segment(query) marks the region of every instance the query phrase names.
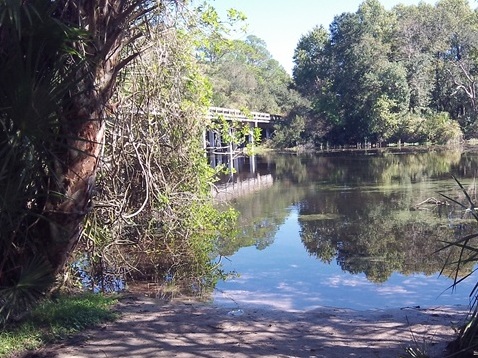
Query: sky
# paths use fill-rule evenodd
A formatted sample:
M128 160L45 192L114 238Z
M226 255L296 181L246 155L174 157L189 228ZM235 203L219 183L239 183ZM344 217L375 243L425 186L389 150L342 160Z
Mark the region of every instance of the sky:
M248 33L255 35L266 42L267 48L272 55L284 68L288 73L292 72L293 63L292 58L294 50L301 36L306 34L317 25L323 25L327 30L334 17L345 12L356 12L363 0L206 0L215 7L220 15L226 14L227 9L232 8L242 11L247 15ZM411 5L417 5L420 0L380 0L387 10L398 4ZM434 5L437 0L422 0L424 2ZM245 39L246 35L237 39Z

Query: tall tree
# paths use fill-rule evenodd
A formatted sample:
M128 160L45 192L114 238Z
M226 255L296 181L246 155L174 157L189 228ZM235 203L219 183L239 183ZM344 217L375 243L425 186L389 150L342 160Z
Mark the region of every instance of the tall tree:
M407 101L406 88L401 88L396 92L398 86L403 86L405 82L400 79L404 72L389 62L395 20L377 0L367 0L362 3L356 13L345 13L336 17L330 27L328 36L322 28L316 28L300 40L295 55L294 79L298 89L312 101L319 120L330 125L331 129L325 138L338 142L363 141L364 138L372 136L379 140L385 133L377 122L390 116L383 115L383 110L395 112L403 108L403 101ZM378 113L377 108L381 105L381 114L375 116L375 124L372 119L373 115ZM395 84L385 83L394 78L400 80ZM383 106L384 101L390 104Z
M397 24L393 42L393 59L403 64L407 71L407 80L410 90L410 102L409 109L414 112L426 110L432 103L432 92L434 88L435 78L435 55L434 50L436 36L434 28L434 6L423 3L421 3L417 6L408 6L400 5L394 8L393 11L397 19Z
M476 127L478 98L476 93L478 65L478 14L470 9L468 2L464 0L441 0L436 6L435 21L440 24L437 32L436 57L436 86L434 94L434 98L437 109L447 111L454 118L460 119L463 125L467 130L476 132Z
M290 83L290 77L278 62L273 59L266 46L265 42L256 36L250 35L245 41L239 40L224 42L222 47L216 46L214 60L203 61L204 69L213 86L213 104L217 106L252 110L278 114L284 113L289 93L288 87ZM213 56L203 56L209 59ZM213 52L208 49L208 53Z
M471 10L466 0L441 0L435 7L428 5L408 6L400 5L388 12L377 0L365 0L355 13L344 13L335 17L327 33L318 27L299 40L295 55L294 81L298 90L310 100L316 123L323 123L318 127L308 127L307 129L319 128L322 133L322 141L328 141L338 144L350 144L367 140L372 141L411 140L415 141L434 140L446 141L460 138L460 131L453 120L457 119L470 128L476 120L476 96L475 92L477 19L477 14ZM440 132L448 134L443 136L432 134Z
M327 46L329 42L329 35L325 28L321 26L316 26L309 32L300 38L296 47L293 58L295 65L293 69L293 77L300 92L306 95L313 95L323 87L322 81L326 80L327 70L330 65L329 60L329 56L327 52Z
M0 124L3 128L0 140L0 152L5 160L1 167L0 190L1 252L0 271L1 303L23 296L27 280L30 286L40 288L40 281L49 282L61 270L79 237L84 219L90 209L97 167L103 141L105 119L108 114L108 103L114 91L117 77L122 68L138 55L138 49L133 49L150 23L160 26L167 26L165 14L182 4L176 1L156 2L144 0L120 0L110 1L34 0L20 2L0 1L0 75L3 85L0 94Z

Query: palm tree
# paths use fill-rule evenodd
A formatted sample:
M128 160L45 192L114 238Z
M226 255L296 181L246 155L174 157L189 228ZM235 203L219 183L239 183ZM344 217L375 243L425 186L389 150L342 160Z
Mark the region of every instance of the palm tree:
M0 193L0 250L3 254L0 259L0 302L4 315L8 310L6 303L30 301L44 292L64 266L81 233L82 224L89 210L95 183L95 177L104 137L104 125L110 99L115 89L116 78L121 69L137 56L140 50L132 50L142 37L148 23L161 24L160 16L166 5L177 5L179 1L119 0L0 0L0 140Z

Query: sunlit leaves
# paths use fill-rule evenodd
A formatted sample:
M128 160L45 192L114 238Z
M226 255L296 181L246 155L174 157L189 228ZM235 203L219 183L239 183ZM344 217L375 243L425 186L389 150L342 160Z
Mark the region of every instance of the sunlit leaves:
M381 142L408 140L402 135L409 130L404 127L408 113L419 116L428 116L432 112L448 112L451 119L458 122L469 136L476 132L477 101L474 86L477 69L477 18L467 2L462 0L443 0L433 6L422 3L416 6L399 5L388 12L377 0L365 0L354 13L344 13L335 17L327 32L322 28L316 28L300 39L295 52L294 80L297 87L313 104L315 121L323 124L316 128L329 128L321 134L322 142L349 144L368 140ZM450 131L442 137L422 132L419 142L442 140L454 132L454 139L459 140L460 132ZM439 114L434 118L440 123Z
M237 40L229 42L229 46L225 47L210 61L203 61L205 72L213 86L213 104L219 107L234 108L238 109L247 108L253 111L265 112L277 114L282 113L287 104L288 88L290 81L289 76L277 61L273 59L266 47L264 41L254 36L248 36L245 41Z
M329 38L327 31L322 27L316 27L305 35L301 37L294 52L294 57L293 57L295 65L293 69L293 76L298 88L302 93L311 94L320 89L322 84L319 82L325 78L323 71L326 69L327 63L330 60L326 48Z
M211 188L217 174L216 169L210 167L204 154L202 136L208 121L207 114L210 106L211 88L210 84L198 68L194 54L197 37L195 32L187 32L182 28L172 28L165 31L159 27L152 27L148 38L152 45L127 67L120 87L115 99L129 110L116 112L107 129L104 155L98 178L97 203L90 224L103 230L87 230L83 238L89 259L97 264L95 268L100 275L103 270L126 271L140 280L150 276L160 282L166 279L184 287L189 290L208 288L223 274L220 267L213 262L216 245L219 236L233 236L235 215L233 211L222 213L214 207L211 198ZM214 12L203 15L210 18L205 26L214 26ZM187 20L186 24L195 23L195 18Z

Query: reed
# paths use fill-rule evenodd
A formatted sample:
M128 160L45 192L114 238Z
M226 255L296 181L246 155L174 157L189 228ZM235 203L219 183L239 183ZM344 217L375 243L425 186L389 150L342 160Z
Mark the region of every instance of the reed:
M478 236L478 232L461 237L454 241L447 242L440 250L446 250L452 248L456 248L460 251L456 259L452 259L450 254L444 264L440 274L443 274L448 268L453 267L452 275L453 283L449 289L455 290L460 283L469 278L477 269L476 267L464 274L462 268L466 266L474 266L478 260L478 247L476 239ZM469 295L470 299L470 311L465 324L459 330L458 336L455 341L449 345L452 357L467 357L476 355L478 344L478 281L474 286ZM478 214L476 205L469 192L456 177L453 176L463 195L464 203L441 193L443 197L461 207L465 212L473 217L478 223Z

